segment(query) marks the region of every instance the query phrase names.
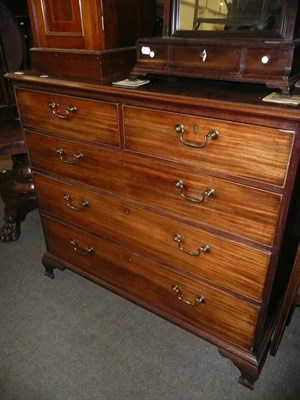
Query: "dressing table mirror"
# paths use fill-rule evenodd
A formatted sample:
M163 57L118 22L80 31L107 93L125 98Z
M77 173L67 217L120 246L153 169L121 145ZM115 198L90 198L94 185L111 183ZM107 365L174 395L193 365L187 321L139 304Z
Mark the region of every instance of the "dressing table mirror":
M213 1L205 0L178 0L176 9L177 15L173 22L177 23L174 27L174 32L189 31L206 31L204 32L226 31L233 32L237 30L254 31L263 32L267 30L276 30L280 29L281 0L263 0L246 1L218 0Z
M164 11L164 25L162 37L142 39L138 41L137 62L132 74L141 76L151 74L192 77L266 84L270 88L280 89L284 93L288 94L300 76L299 23L299 9L298 0L166 0Z

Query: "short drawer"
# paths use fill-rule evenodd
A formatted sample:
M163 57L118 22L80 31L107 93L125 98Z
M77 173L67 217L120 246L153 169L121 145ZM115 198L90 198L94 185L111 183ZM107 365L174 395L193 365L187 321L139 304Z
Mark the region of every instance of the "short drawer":
M119 142L117 112L117 104L106 102L87 100L80 98L61 95L56 93L38 92L17 89L16 93L18 101L21 116L24 127L30 127L60 134L64 136L83 140L91 142L102 143L114 146L119 146Z
M125 128L125 145L128 150L179 162L204 170L209 173L224 174L244 178L248 178L277 185L284 185L286 174L295 133L278 129L264 127L218 120L196 116L147 109L136 107L124 106Z
M245 59L245 70L243 74L245 76L257 75L258 73L262 78L267 75L267 77L284 75L285 68L287 67L287 60L290 58L289 51L282 49L247 49L247 53Z
M272 245L281 199L280 195L237 184L210 176L170 167L137 157L122 153L93 147L85 144L71 142L50 136L42 135L27 131L26 136L32 164L35 169L48 172L63 177L70 178L145 204L164 210L175 217L179 216L200 224L208 226L268 245Z
M236 74L240 71L241 55L241 50L238 48L225 48L225 46L180 46L171 46L170 52L171 66L173 68L184 68L190 71L194 69L200 74L204 72L209 75L209 74L219 72L219 74L224 73L229 73ZM220 65L222 66L222 70L220 72Z
M193 332L200 335L207 332L224 340L249 349L251 348L254 330L259 309L211 286L185 277L146 259L145 259L128 249L118 246L87 233L44 217L43 222L48 252L62 260L71 269L100 283L108 283L110 288L114 285L116 291L132 299L153 311L171 320L176 319L176 323L188 324Z
M139 67L144 67L144 64L148 68L154 68L152 67L158 68L165 69L167 65L168 59L168 50L167 46L163 45L155 44L139 44L138 42L137 49L137 62Z
M122 202L118 202L76 186L72 186L57 180L47 178L36 174L35 179L40 209L66 221L69 221L90 231L97 232L142 254L147 255L184 273L210 280L256 300L260 302L269 261L269 253L260 251L236 242L217 236L195 227L138 207L131 206Z

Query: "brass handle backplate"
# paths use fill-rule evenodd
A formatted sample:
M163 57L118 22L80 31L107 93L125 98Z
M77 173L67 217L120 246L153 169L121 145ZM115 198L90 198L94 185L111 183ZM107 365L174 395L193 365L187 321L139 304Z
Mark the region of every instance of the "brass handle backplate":
M200 256L202 252L203 253L207 253L210 252L210 246L208 245L203 245L196 250L198 251L191 251L186 249L183 245L183 241L180 235L178 234L174 234L173 236L173 240L178 243L178 247L180 250L181 251L191 256Z
M220 134L216 129L211 129L205 134L204 139L201 143L191 141L187 141L184 137L185 129L184 125L177 123L174 128L176 133L180 135L179 138L181 143L187 146L195 148L201 148L205 147L208 143L209 140L217 140Z
M176 293L177 295L177 299L185 303L185 304L195 306L205 302L205 298L203 296L199 296L192 300L186 299L182 292L181 286L174 284L172 286L172 291Z
M69 194L65 194L64 197L65 202L68 207L75 211L80 211L87 207L89 203L85 200L82 200L80 201L78 206L75 206L71 197Z
M62 119L68 119L70 115L75 113L77 109L76 106L71 105L67 107L63 106L65 105L55 103L54 101L50 101L49 103L49 107L52 111L53 115L55 115L55 117ZM60 112L62 111L63 113Z
M83 159L84 157L82 153L80 152L73 154L74 155L70 158L67 158L63 149L61 148L57 148L56 151L57 157L62 161L67 164L68 164L72 165L77 164L78 161Z
M94 249L91 247L85 248L83 249L78 246L78 241L76 239L72 239L71 241L70 239L70 244L73 246L73 250L81 255L85 256L92 255L90 254L94 253Z
M184 199L191 202L196 203L202 203L204 200L206 198L215 196L215 190L210 188L206 188L201 194L200 197L196 197L185 195L186 189L182 180L178 180L174 182L175 187L179 189L180 189L180 196Z

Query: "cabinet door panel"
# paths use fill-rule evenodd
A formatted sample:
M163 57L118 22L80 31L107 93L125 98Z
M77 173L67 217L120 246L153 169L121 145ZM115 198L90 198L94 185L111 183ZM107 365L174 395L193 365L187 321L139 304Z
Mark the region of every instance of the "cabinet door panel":
M250 297L260 301L269 260L269 253L256 250L242 244L222 238L195 227L186 224L137 207L129 206L125 203L113 201L110 199L76 186L68 185L62 182L44 177L36 174L35 179L40 208L44 211L63 219L110 238L114 241L124 244L142 254L150 256L184 273L191 274L195 277L205 278ZM188 255L186 251L193 253Z
M128 150L183 163L211 173L221 173L234 177L247 178L278 185L284 185L291 149L293 143L295 132L285 131L277 129L218 120L184 114L164 112L142 108L125 106L124 110L125 120L125 145Z
M58 5L57 1L51 0L28 0L28 4L30 16L32 23L33 36L35 48L36 47L67 49L72 49L99 50L104 48L103 41L101 34L101 17L102 13L101 6L101 2L93 0L86 1L78 0L60 0Z
M254 329L259 309L232 296L203 283L189 279L157 264L141 257L127 249L116 245L71 227L43 217L43 224L45 228L48 252L53 255L69 263L68 267L87 277L114 285L121 290L122 294L128 295L138 302L141 301L144 306L148 306L157 313L161 313L169 319L175 318L190 327L194 332L200 335L208 331L210 336L215 335L225 340L249 349L252 343ZM173 288L177 286L181 292L177 294ZM84 254L85 249L93 249L88 254ZM197 300L201 295L202 303L197 304ZM180 300L179 295L185 296Z

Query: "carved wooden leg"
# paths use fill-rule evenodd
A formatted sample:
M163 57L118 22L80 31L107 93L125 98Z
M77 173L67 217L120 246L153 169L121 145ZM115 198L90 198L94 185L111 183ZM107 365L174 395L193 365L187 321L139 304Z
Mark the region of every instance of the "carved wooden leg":
M65 268L60 265L52 255L47 252L43 255L42 262L45 268L45 276L50 277L48 278L54 279L55 277L54 273L54 269L58 269L62 271L65 269Z
M240 370L241 374L238 380L238 382L249 389L254 390L254 385L258 378L265 361L268 352L269 346L264 353L264 354L259 363L256 358L249 355L249 359L239 357L239 356L223 349L219 349L219 353L223 356L231 360L236 367Z
M4 225L0 230L0 240L3 242L9 242L17 240L20 235L20 224L25 218L28 212L36 208L37 208L37 201L32 178L32 174L26 154L12 156L13 164L12 171L3 171L0 176L0 186L1 196L4 203Z
M54 272L55 266L48 257L48 253L46 253L43 255L42 262L45 269L44 275L52 279L56 278L55 277Z
M46 264L44 263L45 270L44 275L52 279L56 278L55 277L54 272L54 267L48 264Z

